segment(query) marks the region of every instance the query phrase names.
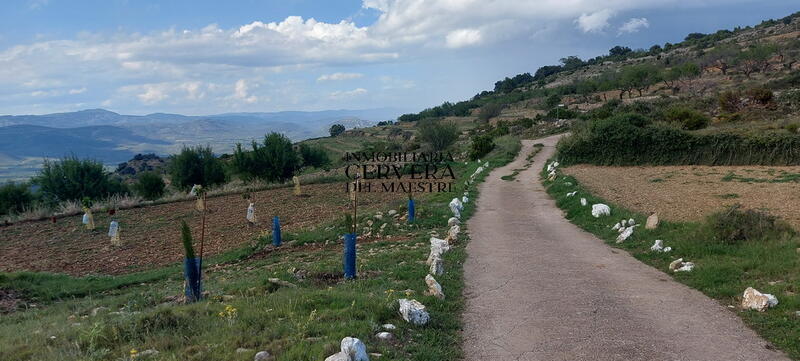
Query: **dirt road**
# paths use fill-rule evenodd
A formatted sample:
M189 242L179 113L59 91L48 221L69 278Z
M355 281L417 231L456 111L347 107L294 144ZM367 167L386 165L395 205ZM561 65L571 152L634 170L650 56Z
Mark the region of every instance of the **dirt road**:
M465 315L464 346L465 360L786 360L786 356L770 349L767 343L744 325L736 315L702 294L672 280L669 276L638 261L623 251L610 248L597 238L569 223L539 182L538 173L553 152L557 136L524 143L520 155L514 162L493 172L482 185L477 212L467 224L472 238L467 248L468 258L465 267L467 305ZM526 156L537 141L547 145L535 158L535 163L516 178L520 181L504 181L499 178L524 165Z

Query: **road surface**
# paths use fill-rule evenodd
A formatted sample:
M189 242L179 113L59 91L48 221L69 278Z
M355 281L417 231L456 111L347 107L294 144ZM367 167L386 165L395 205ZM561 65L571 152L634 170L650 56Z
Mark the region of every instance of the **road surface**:
M735 314L701 293L674 281L666 274L638 261L624 251L611 248L599 239L568 222L541 185L538 174L547 159L553 155L558 135L534 141L523 141L522 150L515 161L492 172L481 186L476 214L467 222L471 240L467 246L468 258L465 264L466 306L464 317L464 344L465 360L759 360L788 360L785 355L778 352L746 326ZM503 181L500 177L524 166L526 157L537 142L546 144L532 166L519 174L516 181Z

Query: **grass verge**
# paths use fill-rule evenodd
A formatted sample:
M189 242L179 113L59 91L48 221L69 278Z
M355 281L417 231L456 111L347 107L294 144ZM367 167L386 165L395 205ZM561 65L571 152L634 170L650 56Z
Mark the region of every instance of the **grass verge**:
M800 359L800 317L794 313L800 308L800 263L798 259L798 249L800 243L796 237L777 237L760 241L748 241L735 244L726 244L716 240L717 236L707 222L663 222L653 231L638 226L632 237L620 244L615 243L618 233L610 228L619 220L633 218L639 223L645 223L646 215L634 212L594 196L573 177L560 175L555 181L546 181L546 171L542 170L541 176L548 193L556 200L557 206L563 210L567 219L578 226L592 233L613 247L624 249L641 261L667 273L669 262L679 258L696 263L695 269L691 272L669 273L675 280L698 290L727 306L763 337L795 359ZM762 292L774 294L781 303L765 312L740 309L741 297L746 287L753 287ZM609 217L594 218L591 214L591 204L604 203L611 207L613 214ZM674 251L667 253L651 252L650 248L656 239L664 240L664 246L671 246ZM588 206L581 206L579 198L587 198ZM567 197L566 193L577 191L574 197Z
M446 234L446 221L451 215L447 205L452 198L468 190L474 200L477 196L477 185L491 169L484 171L468 189L464 188L463 180L478 168L477 162L452 165L460 177L452 193L438 193L419 197L417 207L418 222L410 225L387 218L388 209L404 210L402 203L387 205L382 221L369 214L375 229L387 224L381 238L358 246L358 280L346 281L341 280L341 242L338 238L344 231L344 225L336 222L318 225L316 229L286 235L286 246L267 253L260 246L223 254L206 269L204 287L210 294L206 300L188 306L170 302L182 289L182 275L179 266L121 276L74 278L62 275L22 273L1 274L0 286L40 300L39 306L5 315L0 319L0 360L132 360L144 350L158 350L149 360L252 360L256 351L267 350L278 360L320 360L338 351L340 340L346 336L358 337L366 343L369 351L382 354L380 360L457 360L461 358L461 313L464 307L462 266L466 256L463 240L444 255L446 274L436 277L447 296L443 301L424 294L430 233ZM420 327L405 323L397 313L396 299L413 297L427 306L432 318L427 325ZM511 161L520 148L518 138L505 137L497 140L498 146L486 159L493 168ZM381 341L375 335L384 323L396 324L393 341ZM466 220L474 211L474 202L467 202L461 217ZM270 277L292 283L295 287L276 284Z

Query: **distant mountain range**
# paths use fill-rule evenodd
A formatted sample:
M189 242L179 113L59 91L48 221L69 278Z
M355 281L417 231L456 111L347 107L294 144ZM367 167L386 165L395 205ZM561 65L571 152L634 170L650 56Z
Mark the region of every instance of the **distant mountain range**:
M327 135L330 125L338 123L349 129L372 126L378 121L395 119L403 111L390 108L359 110L290 111L249 113L230 113L202 116L159 113L144 115L125 115L102 109L92 109L73 112L41 115L14 115L0 116L0 174L0 180L25 178L14 172L15 164L25 164L23 173L30 173L32 159L45 158L59 158L69 154L83 158L93 158L110 165L128 160L137 153L154 153L163 155L177 151L184 145L211 145L217 153L230 152L236 142L247 143L272 131L283 133L294 141Z

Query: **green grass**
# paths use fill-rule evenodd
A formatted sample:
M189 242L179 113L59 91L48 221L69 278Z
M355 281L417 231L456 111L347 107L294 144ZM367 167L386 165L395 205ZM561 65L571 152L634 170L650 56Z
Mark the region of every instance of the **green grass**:
M795 359L800 359L800 318L794 314L800 307L800 277L800 264L797 250L800 245L798 238L771 239L760 241L751 241L730 245L715 241L715 235L705 221L691 222L662 222L656 230L647 230L639 226L629 240L621 244L614 243L618 233L610 227L619 220L633 218L639 223L644 223L647 217L592 195L573 177L560 176L553 182L544 180L545 175L544 169L541 174L548 192L556 201L568 220L602 239L611 246L624 249L640 261L666 272L669 263L679 257L696 264L694 271L670 274L674 279L698 290L726 305L737 306L736 313L759 334L786 352ZM748 287L753 287L762 292L774 294L779 300L779 304L763 313L738 310L742 293ZM593 218L590 211L590 204L607 203L613 211L610 217ZM674 250L669 253L653 253L648 249L656 239L664 240L664 246L671 246ZM589 206L583 207L578 201L582 196L588 200ZM578 191L575 197L566 197L566 192Z
M430 231L446 234L450 200L464 191L463 181L479 166L474 162L453 165L459 177L453 192L418 196L416 223L412 225L388 223L384 233L392 237L358 245L358 278L353 281L341 281L341 242L338 237L345 231L343 221L321 224L312 229L284 234L285 245L272 252L258 252L268 240L213 258L205 271L204 288L211 294L206 300L190 305L170 304L167 297L179 295L184 283L179 265L121 276L99 276L76 278L62 275L25 273L0 274L0 287L22 292L35 306L0 317L0 360L128 360L131 350L157 349L160 353L148 360L252 360L256 351L268 350L279 360L320 360L338 351L340 339L349 335L363 339L369 351L383 354L381 360L457 360L461 358L461 313L464 309L462 265L467 255L464 250L467 228L462 226L462 240L444 255L446 274L436 277L447 296L443 301L424 295ZM397 312L396 299L413 297L426 305L432 317L431 322L421 327L405 323ZM486 159L493 168L505 164L519 151L519 140L512 137L497 138L497 148ZM396 324L395 341L383 343L374 336L385 322ZM271 276L296 284L297 288L281 287L267 281ZM383 209L385 220L389 209L404 210L403 202L396 202ZM468 202L462 214L464 220L474 212L474 202ZM469 188L471 198L477 199L477 183ZM488 173L488 169L475 179L480 182ZM108 309L91 315L100 306ZM236 353L237 347L250 350Z
M774 170L767 170L767 174L771 176L771 178L759 178L740 176L734 172L730 172L720 179L725 182L730 182L732 181L750 183L777 183L800 182L800 173L791 173L782 170L777 176Z

